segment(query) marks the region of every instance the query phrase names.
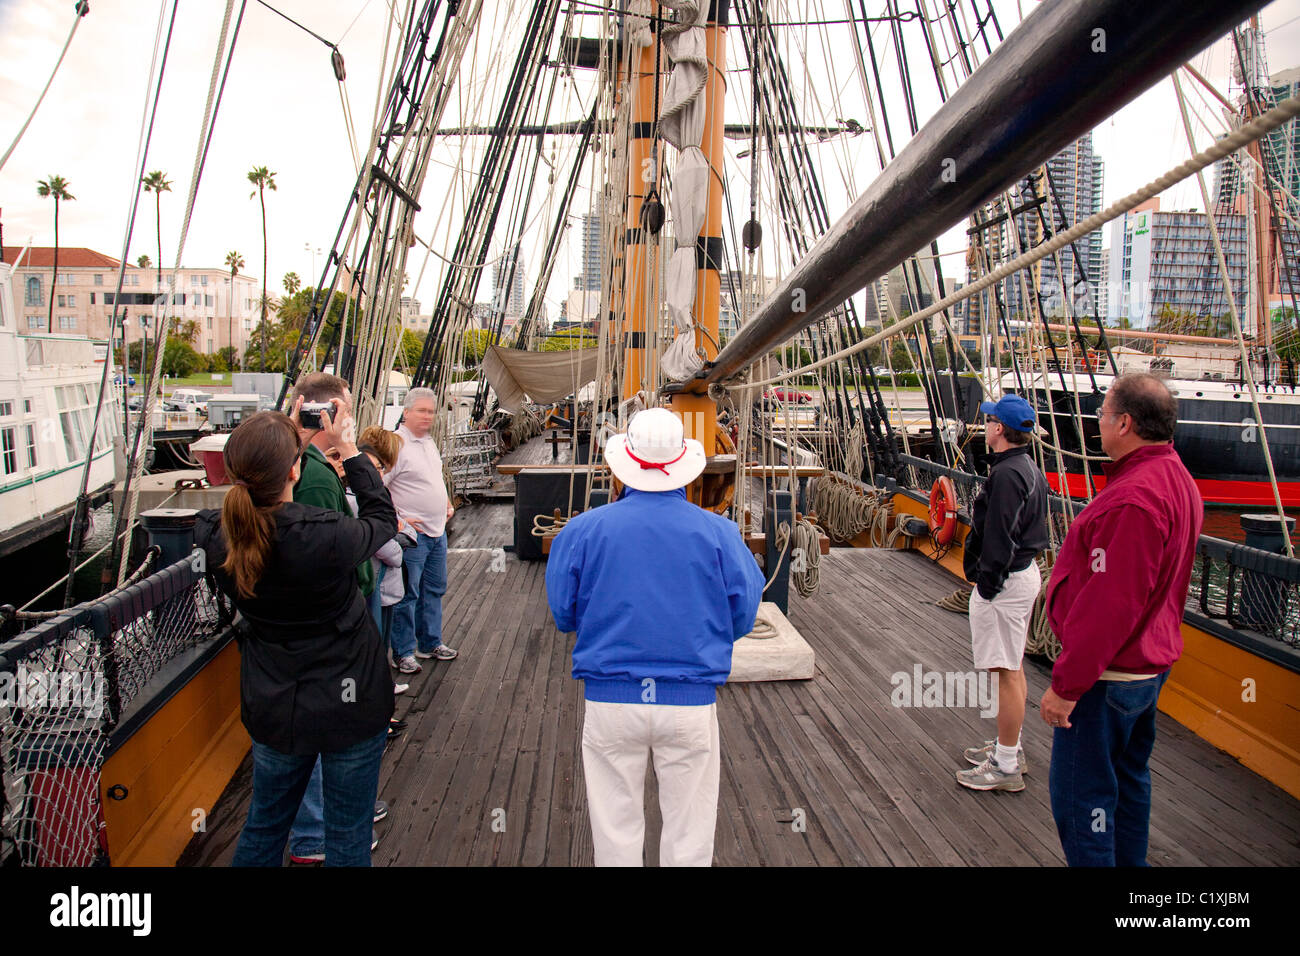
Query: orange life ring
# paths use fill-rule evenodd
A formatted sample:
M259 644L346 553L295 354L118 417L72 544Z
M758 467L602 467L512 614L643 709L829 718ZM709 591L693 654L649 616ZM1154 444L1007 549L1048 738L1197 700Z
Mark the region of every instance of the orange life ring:
M955 534L956 526L957 503L955 489L950 479L942 475L933 483L929 497L929 528L937 544L946 545L952 541Z

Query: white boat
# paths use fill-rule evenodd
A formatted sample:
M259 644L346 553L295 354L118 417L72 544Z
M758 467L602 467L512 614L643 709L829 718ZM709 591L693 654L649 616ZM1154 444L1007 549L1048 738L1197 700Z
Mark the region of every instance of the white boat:
M90 474L85 486L93 506L107 499L114 484L114 440L121 432L121 409L115 395L104 403L97 428L94 423L105 363L112 360L107 344L80 336L42 332L20 335L12 292L12 265L0 263L0 558L66 531L83 483L86 460L90 455Z

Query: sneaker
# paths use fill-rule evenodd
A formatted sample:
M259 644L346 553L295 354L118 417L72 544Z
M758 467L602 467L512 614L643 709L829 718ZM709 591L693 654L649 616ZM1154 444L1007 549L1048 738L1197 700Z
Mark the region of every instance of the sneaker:
M381 800L377 800L374 807L374 811L373 822L377 823L384 819L388 815L389 809L387 803Z
M408 725L406 719L390 718L390 722L389 726L391 730L399 732L405 730Z
M397 696L404 694L409 688L409 683L394 683L394 695Z
M415 656L421 659L435 659L441 661L448 661L454 659L458 656L458 652L447 645L441 643L430 651L422 651L417 649Z
M983 746L968 748L964 751L964 757L970 764L978 766L994 754L996 741L986 741ZM1018 769L1023 776L1029 774L1024 750L1021 746L1017 751Z
M325 852L321 852L299 856L290 854L290 863L301 865L322 864L325 860ZM377 801L375 808L375 823L387 815L388 809L387 804L382 801ZM378 834L372 830L372 842L370 848L372 852L378 846L379 840ZM382 813L379 811L382 806Z
M1005 773L997 765L991 756L976 767L968 770L956 772L956 779L959 784L970 789L985 791L990 790L1003 790L1011 792L1018 792L1026 789L1022 773L1018 770L1011 773Z
M415 656L408 656L401 658L397 666L399 673L404 674L419 674L422 670L422 665L419 664Z

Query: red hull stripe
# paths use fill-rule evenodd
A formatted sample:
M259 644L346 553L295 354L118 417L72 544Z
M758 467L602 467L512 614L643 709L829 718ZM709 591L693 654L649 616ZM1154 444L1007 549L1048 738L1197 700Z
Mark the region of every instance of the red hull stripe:
M1193 479L1206 504L1245 505L1255 507L1276 507L1271 486L1267 481ZM1300 507L1300 482L1279 482L1278 486L1282 504L1286 507ZM1083 474L1067 474L1065 477L1069 495L1076 498L1086 498L1086 484ZM1050 486L1054 491L1061 492L1060 474L1052 472L1047 475ZM1106 479L1103 474L1094 474L1093 479L1098 491L1105 487Z

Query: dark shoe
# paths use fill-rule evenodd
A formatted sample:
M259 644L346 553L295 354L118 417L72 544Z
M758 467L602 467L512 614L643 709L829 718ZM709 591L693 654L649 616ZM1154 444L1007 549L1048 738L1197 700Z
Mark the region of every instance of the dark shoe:
M408 725L406 719L390 718L390 723L389 728L391 731L400 732L405 730Z
M387 803L381 800L377 800L374 807L374 811L373 822L378 823L388 815L389 809Z

